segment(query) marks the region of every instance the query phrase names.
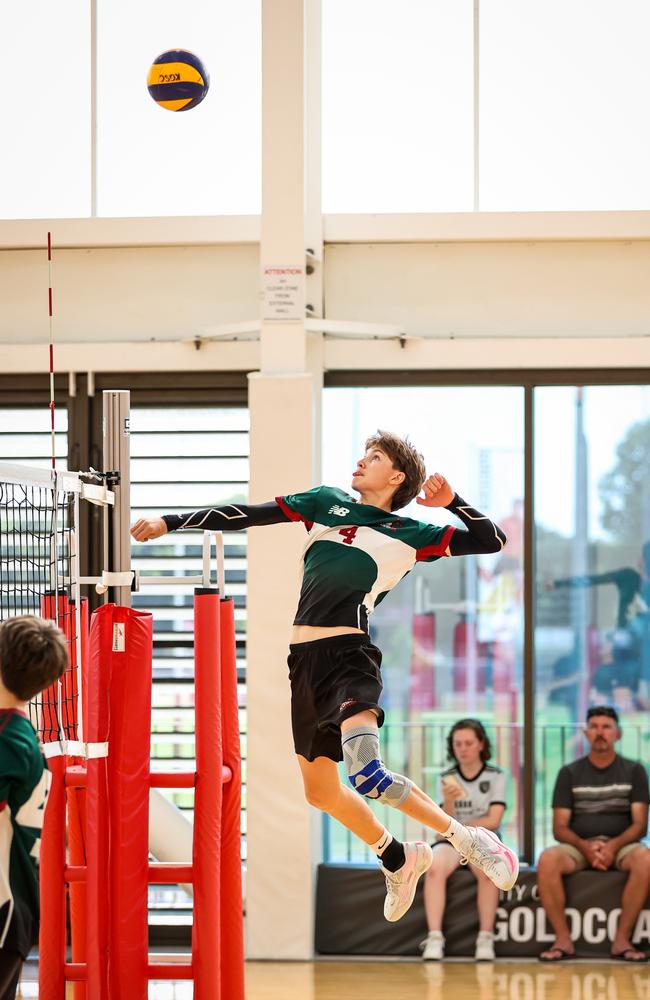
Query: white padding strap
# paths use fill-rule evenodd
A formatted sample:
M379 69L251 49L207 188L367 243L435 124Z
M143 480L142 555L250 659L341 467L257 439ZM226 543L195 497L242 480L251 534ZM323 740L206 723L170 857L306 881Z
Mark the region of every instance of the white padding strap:
M69 756L78 756L87 759L94 759L108 757L109 746L108 742L104 742L84 743L79 741L67 740L44 743L42 747L44 757L49 758L66 755Z
M115 572L111 572L104 570L102 573L101 584L107 587L130 587L133 581L134 575L133 571Z

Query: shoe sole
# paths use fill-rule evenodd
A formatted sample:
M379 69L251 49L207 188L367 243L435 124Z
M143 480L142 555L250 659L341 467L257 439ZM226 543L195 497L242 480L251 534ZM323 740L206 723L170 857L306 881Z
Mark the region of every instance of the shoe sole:
M508 891L513 888L513 887L517 881L519 873L519 860L510 849L507 848L508 852L514 863L514 870L511 879L506 883L498 887L503 891Z
M490 838L497 842L508 854L514 864L514 870L510 879L502 884L493 883L502 891L508 891L513 888L517 880L519 872L519 861L515 854L500 841L492 831L485 830L490 836Z
M428 869L432 862L432 852L429 846L427 854L426 851L422 862L416 868L416 874L413 880L408 904L401 910L398 915L389 916L384 912L385 919L389 922L395 922L402 918L409 909L413 902L419 879Z

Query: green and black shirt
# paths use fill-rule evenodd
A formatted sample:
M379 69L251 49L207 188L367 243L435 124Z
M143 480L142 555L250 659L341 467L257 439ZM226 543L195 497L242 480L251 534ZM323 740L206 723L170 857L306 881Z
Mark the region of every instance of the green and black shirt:
M414 566L417 561L431 561L445 555L454 528L429 525L369 505L358 503L340 489L321 487L302 493L277 497L276 501L290 519L302 521L308 531L301 561L301 592L294 624L340 626L350 626L368 630L368 617L385 596Z
M39 913L38 881L36 867L39 857L41 831L51 777L40 749L35 731L27 716L18 710L0 708L0 948L19 952L25 959L38 939Z
M456 515L466 527L436 526L359 502L340 489L323 486L302 493L280 496L274 502L252 506L236 504L178 515L167 514L162 516L169 531L190 529L231 530L289 521L301 521L308 532L300 562L301 588L298 609L293 623L324 627L346 626L368 630L368 617L391 589L420 561L430 562L445 556L497 552L505 545L505 536L499 527L456 495L447 509Z

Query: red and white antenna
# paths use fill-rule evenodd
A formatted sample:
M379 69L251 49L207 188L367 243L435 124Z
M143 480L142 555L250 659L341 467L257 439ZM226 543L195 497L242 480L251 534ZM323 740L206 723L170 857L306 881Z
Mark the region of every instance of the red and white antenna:
M49 359L50 393L51 435L51 449L52 469L55 470L56 466L55 418L54 375L54 352L53 329L53 300L52 277L52 247L51 232L48 231L47 237L48 259L49 297Z

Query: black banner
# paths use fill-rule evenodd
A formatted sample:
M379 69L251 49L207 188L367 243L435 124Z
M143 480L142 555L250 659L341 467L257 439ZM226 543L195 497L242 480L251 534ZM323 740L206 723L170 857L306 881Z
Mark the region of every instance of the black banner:
M320 865L318 871L316 914L315 951L320 954L361 955L418 955L418 944L427 934L421 880L416 898L409 912L397 923L390 924L383 918L384 879L374 866L346 866ZM627 877L626 873L585 871L573 874L565 879L567 897L566 912L578 957L607 956L620 911L621 894ZM554 935L539 901L536 872L521 873L518 883L509 893L501 894L495 925L495 949L497 957L535 957L552 943ZM476 882L470 871L458 870L447 882L447 902L443 929L446 939L445 955L451 956L473 956L479 918L476 909ZM633 940L643 949L650 944L650 899L638 917Z

